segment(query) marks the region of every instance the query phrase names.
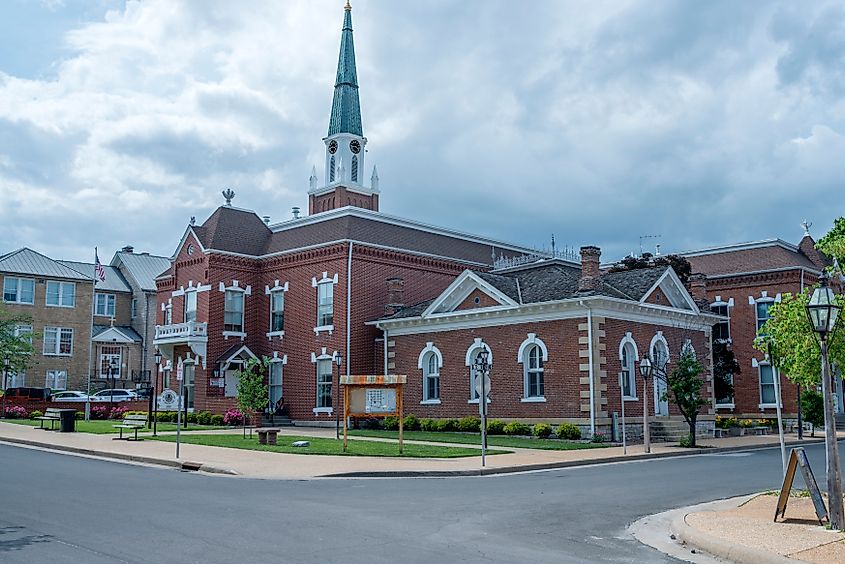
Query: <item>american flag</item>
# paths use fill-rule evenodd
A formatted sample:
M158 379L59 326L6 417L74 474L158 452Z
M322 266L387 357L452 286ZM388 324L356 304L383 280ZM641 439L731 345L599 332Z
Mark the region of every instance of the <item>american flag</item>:
M95 278L104 283L106 277L106 273L102 265L99 260L98 255L96 248L95 249Z

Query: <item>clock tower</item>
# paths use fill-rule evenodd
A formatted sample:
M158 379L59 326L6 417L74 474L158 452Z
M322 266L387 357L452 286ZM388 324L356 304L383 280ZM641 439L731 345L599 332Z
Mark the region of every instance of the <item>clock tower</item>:
M363 135L354 50L351 7L347 0L344 10L344 19L331 114L327 137L323 139L326 148L324 185L320 188L316 172L311 173L309 192L309 213L314 214L346 206L353 206L378 211L378 178L374 167L369 188L364 184L364 171L367 139Z

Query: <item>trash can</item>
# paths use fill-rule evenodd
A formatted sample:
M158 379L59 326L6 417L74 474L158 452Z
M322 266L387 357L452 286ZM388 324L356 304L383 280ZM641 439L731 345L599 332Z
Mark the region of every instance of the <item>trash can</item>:
M72 409L62 409L59 414L60 418L60 432L75 432L75 428L76 410Z

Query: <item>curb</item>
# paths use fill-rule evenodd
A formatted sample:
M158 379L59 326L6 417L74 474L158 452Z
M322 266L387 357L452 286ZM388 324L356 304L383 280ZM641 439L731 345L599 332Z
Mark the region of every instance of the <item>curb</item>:
M743 446L685 449L673 452L627 455L596 459L587 459L494 468L482 468L470 470L435 471L367 471L343 472L320 475L317 477L332 478L363 478L440 477L461 477L502 475L523 472L560 469L601 464L671 458L707 454L716 454L774 448L779 448L779 444L760 444ZM823 439L805 439L801 441L793 441L785 442L785 447L823 442Z
M680 542L706 552L716 557L741 564L794 564L795 560L771 552L726 541L704 532L689 525L686 521L687 512L683 512L672 520L670 529Z
M58 451L123 461L153 465L184 470L191 470L224 475L239 475L234 470L212 466L201 463L164 459L104 451L46 443L24 439L4 437L0 437L0 443L8 443L36 447L46 450Z

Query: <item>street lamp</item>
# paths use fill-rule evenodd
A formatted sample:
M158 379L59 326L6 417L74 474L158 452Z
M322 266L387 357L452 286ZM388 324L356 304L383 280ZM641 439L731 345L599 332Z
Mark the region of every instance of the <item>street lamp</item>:
M819 280L819 286L814 291L806 307L808 317L811 326L818 339L821 353L821 373L825 428L827 484L830 509L830 526L837 531L845 528L845 515L839 455L836 439L836 430L830 386L830 371L827 344L828 339L832 337L836 328L836 322L841 308L836 303L833 291L829 288L827 275L823 272Z
M340 370L342 363L343 359L341 353L335 353L334 361L337 367L337 386L335 390L335 398L334 407L336 422L336 439L340 440L339 427L339 412L340 408L339 401L340 375Z
M156 367L153 382L152 398L153 402L153 436L157 436L157 406L158 402L157 393L157 383L159 376L161 367L162 355L161 351L156 347L154 358Z
M644 448L646 453L650 453L650 432L648 418L648 384L653 372L653 367L651 361L646 357L640 361L639 370L644 382L643 391L643 428Z
M110 409L109 413L111 414L111 409L113 408L114 396L114 376L119 368L119 363L116 358L112 358L109 363L107 367L107 374L110 381L111 386L110 405Z
M4 368L3 373L3 393L2 414L0 414L0 418L6 418L6 407L7 385L8 376L9 368L11 363L11 359L9 356L5 356L3 360L3 364Z
M487 436L486 432L487 420L487 396L489 391L486 387L487 378L490 370L489 355L489 351L484 346L474 360L474 367L476 375L476 390L479 395L479 406L481 434L482 468L486 463L486 458Z

